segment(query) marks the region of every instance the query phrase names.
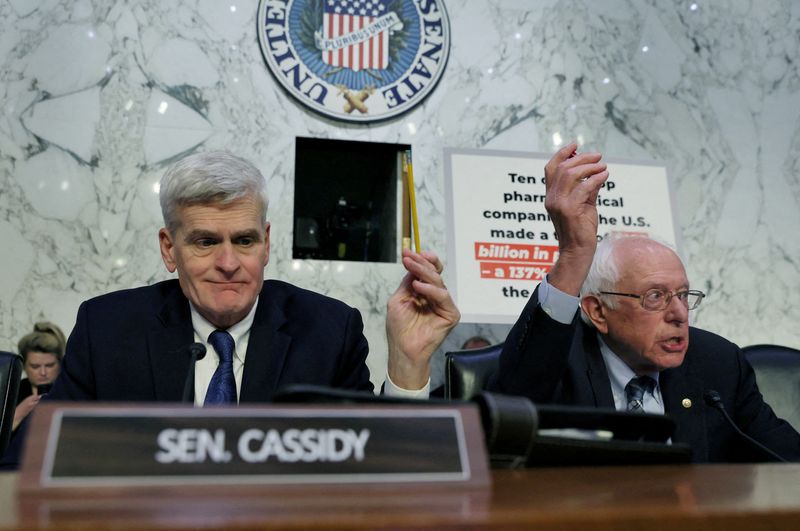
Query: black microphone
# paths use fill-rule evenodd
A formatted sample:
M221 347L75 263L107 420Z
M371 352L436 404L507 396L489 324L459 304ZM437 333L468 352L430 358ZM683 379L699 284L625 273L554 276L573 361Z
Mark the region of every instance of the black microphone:
M206 347L201 343L195 342L188 346L191 357L190 356L189 368L186 376L183 393L182 400L183 403L187 403L192 401L193 396L195 373L195 368L196 362L204 358L206 354Z
M707 405L719 410L730 425L741 437L763 452L777 461L787 463L788 461L765 446L743 432L740 429L731 418L726 410L719 393L715 390L710 389L705 391L703 396Z

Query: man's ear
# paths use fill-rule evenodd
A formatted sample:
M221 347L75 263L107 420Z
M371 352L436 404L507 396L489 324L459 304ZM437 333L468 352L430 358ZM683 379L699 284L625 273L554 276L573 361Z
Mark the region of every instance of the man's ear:
M583 311L588 317L598 331L603 334L608 334L608 326L605 313L606 313L606 309L598 297L594 295L586 295L581 300L581 307Z
M265 244L265 253L263 261L263 266L266 267L269 261L270 251L270 228L271 226L269 222L266 222L265 227L265 234L264 238Z
M158 233L159 239L160 249L163 261L167 270L172 273L177 269L177 263L175 257L175 245L171 234L167 228L161 228Z

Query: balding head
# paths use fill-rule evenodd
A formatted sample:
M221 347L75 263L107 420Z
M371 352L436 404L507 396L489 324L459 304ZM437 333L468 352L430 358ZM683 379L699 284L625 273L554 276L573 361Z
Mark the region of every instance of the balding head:
M581 292L582 318L602 335L605 343L636 372L641 374L678 366L682 363L688 344L688 306L685 300L671 295L688 291L689 285L684 266L675 252L664 244L646 237L634 236L616 236L607 238L599 244L590 270ZM644 301L650 301L650 293L655 294L656 310L645 307Z

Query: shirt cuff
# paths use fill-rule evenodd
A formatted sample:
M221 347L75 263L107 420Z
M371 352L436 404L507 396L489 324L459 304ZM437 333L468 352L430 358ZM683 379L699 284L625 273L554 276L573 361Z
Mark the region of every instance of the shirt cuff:
M549 284L546 276L542 280L539 286L539 303L545 313L558 322L564 324L571 324L580 303L579 297L568 294Z
M384 395L389 396L404 398L426 399L429 398L431 380L429 379L423 388L416 390L409 390L401 388L394 384L387 372L384 388Z

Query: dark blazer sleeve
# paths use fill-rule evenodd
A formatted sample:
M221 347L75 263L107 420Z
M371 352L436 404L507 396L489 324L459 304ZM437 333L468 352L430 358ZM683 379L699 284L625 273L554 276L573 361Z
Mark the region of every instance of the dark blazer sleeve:
M372 391L374 387L370 381L370 374L366 361L369 349L367 340L363 333L363 324L360 312L351 307L346 322L342 344L342 354L335 378L334 387L353 390Z
M87 401L96 399L94 374L92 369L91 358L90 333L88 314L88 302L83 302L79 308L74 328L69 337L62 363L61 370L47 398L53 400L64 400Z
M726 410L735 424L745 433L787 460L800 460L800 435L790 424L776 416L772 409L764 400L757 386L755 372L737 345L713 333L691 327L690 332L690 346L683 364L680 368L662 373L666 387L677 403L685 393L690 394L701 404L696 414L675 404L670 413L676 416L678 427L675 434L678 440L692 444L698 461L721 462L747 462L768 461L772 459L737 433L724 418L720 411L703 403L703 396L706 391L712 390L718 393Z
M570 324L563 324L553 319L544 312L538 301L539 288L537 287L506 339L500 359L498 372L492 388L498 392L526 397L535 402L546 403L556 401L561 392L562 381L569 367L571 345L578 325L577 315Z

